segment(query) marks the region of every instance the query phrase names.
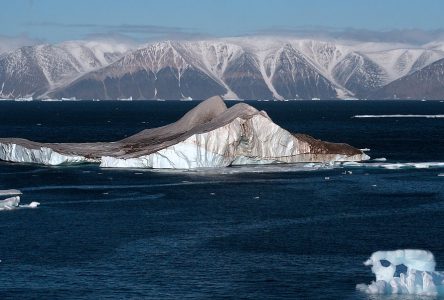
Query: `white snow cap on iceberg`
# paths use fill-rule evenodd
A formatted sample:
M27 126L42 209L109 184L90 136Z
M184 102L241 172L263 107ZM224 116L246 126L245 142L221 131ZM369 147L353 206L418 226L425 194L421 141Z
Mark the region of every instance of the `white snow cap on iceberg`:
M435 271L436 263L433 254L429 251L408 249L406 250L384 251L377 251L363 264L367 266L372 266L371 270L376 275L376 280L369 285L363 284L357 284L357 289L368 294L410 294L430 296L444 295L444 272L439 272Z

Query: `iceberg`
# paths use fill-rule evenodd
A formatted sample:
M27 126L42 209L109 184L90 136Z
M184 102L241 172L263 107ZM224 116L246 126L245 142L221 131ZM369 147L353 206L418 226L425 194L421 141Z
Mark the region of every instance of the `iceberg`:
M370 258L363 264L367 266L372 266L371 270L376 275L376 280L369 284L357 284L356 289L368 294L404 294L430 296L444 295L444 272L439 272L435 271L436 262L432 253L425 250L420 250L406 249L408 250L384 251L378 251L372 254Z
M239 165L254 165L292 163L311 163L354 162L370 159L364 152L347 144L325 142L304 134L292 133L275 124L265 111L259 111L253 107L244 103L240 103L228 108L221 97L216 96L202 102L176 122L159 128L146 129L134 135L116 142L78 143L38 143L23 139L13 138L0 139L0 160L25 163L36 163L46 165L55 165L79 163L98 163L105 168L141 168L186 169L225 167Z

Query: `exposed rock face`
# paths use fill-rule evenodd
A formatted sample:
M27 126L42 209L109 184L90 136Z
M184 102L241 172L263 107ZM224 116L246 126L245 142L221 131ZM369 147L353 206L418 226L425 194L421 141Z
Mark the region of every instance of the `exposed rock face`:
M345 56L343 60L334 67L333 71L333 75L336 81L360 98L367 93L379 88L385 84L388 76L387 72L380 66L363 54L353 52Z
M287 44L274 55L271 56L267 59L275 59L274 63L267 64L267 66L274 66L274 70L272 79L272 83L278 93L285 99L310 99L314 98L329 99L333 99L337 98L337 93L334 85L330 82L307 60L301 52L293 48L291 45ZM266 71L271 74L271 68Z
M144 130L132 136L113 143L70 143L60 144L38 143L22 139L0 139L0 159L5 161L35 163L54 165L85 162L98 162L102 167L153 168L173 168L182 169L212 167L224 167L233 165L309 162L354 161L367 160L369 157L359 150L349 145L324 142L302 134L292 134L273 123L266 113L243 103L235 105L228 109L222 99L216 96L201 103L176 122L162 127Z
M205 99L215 94L225 94L227 91L223 84L205 73L202 68L194 63L188 56L185 50L177 45L168 42L153 45L149 47L137 50L123 57L114 63L104 68L85 74L68 85L49 93L54 98L73 97L80 99L125 99L130 98L135 99L183 99L189 97L193 99Z

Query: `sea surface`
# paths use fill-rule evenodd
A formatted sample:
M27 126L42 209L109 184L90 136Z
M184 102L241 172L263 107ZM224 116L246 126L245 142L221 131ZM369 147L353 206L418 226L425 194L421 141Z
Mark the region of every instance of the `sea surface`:
M363 263L374 251L413 248L430 250L435 254L438 270L444 270L444 175L444 138L444 103L437 101L299 101L295 102L248 102L258 108L265 110L277 124L291 131L306 133L325 140L348 143L359 148L368 148L371 158L387 158L355 166L317 167L286 166L226 168L216 170L182 171L126 170L102 169L95 165L48 167L0 162L0 189L19 189L23 192L22 203L41 202L39 208L0 211L0 299L417 299L402 297L368 296L356 290L356 284L371 282L375 277ZM43 142L81 142L118 140L146 128L161 126L176 120L198 102L161 102L0 102L0 137L20 137ZM382 118L356 118L357 115L387 115Z

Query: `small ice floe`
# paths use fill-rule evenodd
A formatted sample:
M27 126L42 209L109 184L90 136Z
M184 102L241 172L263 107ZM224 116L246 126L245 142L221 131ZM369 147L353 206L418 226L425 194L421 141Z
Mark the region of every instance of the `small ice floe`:
M0 196L15 195L15 196L7 198L3 200L0 200L0 211L11 210L22 208L36 208L36 207L41 204L37 202L32 202L29 204L24 205L20 205L20 196L17 195L23 194L20 191L16 190L0 190Z
M440 173L439 175L438 173L438 177L444 177L444 173Z
M330 180L330 177L324 177L325 180Z
M364 152L368 152L372 150L368 148L361 148L363 149L359 149Z
M209 194L213 196L216 194L213 192L211 193Z
M9 189L7 190L0 190L0 196L7 196L16 195L20 195L23 193L19 190L13 189Z
M440 114L434 115L429 115L409 114L405 114L407 115L399 114L395 114L391 115L356 115L351 118L444 118L444 115Z
M416 169L439 168L444 168L444 162L421 162L399 163L387 163L380 161L382 162L346 162L342 163L343 166L352 167L359 167L380 168L387 169L391 170L415 168Z
M383 161L387 161L387 159L383 157L379 158L374 158L373 161L378 161L382 162Z
M369 294L405 294L437 297L444 295L444 272L439 272L435 270L436 263L432 253L425 250L416 250L406 249L408 250L384 251L378 251L372 254L370 258L363 264L370 267L376 278L377 279L369 284L359 284L355 287L360 291Z
M259 196L255 196L254 199L260 199L260 197Z

